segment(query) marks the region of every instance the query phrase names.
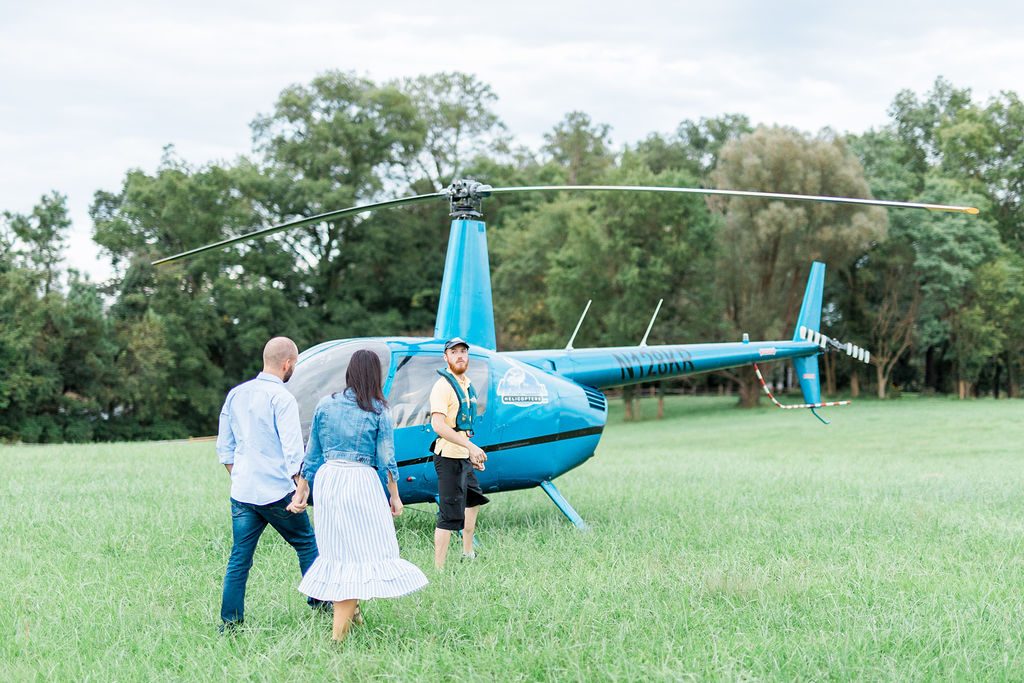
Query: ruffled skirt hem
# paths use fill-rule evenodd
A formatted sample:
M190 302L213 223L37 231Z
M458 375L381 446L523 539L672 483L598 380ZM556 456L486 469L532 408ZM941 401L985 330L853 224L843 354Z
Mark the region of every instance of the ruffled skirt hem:
M353 599L364 600L376 598L397 598L421 589L428 584L427 578L417 566L400 558L372 562L344 564L321 557L317 559L304 576L298 588L299 591L315 599L327 601L337 601Z

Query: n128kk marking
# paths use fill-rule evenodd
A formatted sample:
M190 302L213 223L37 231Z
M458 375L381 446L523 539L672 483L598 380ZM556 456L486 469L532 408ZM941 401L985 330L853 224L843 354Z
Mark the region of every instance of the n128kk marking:
M673 350L665 351L654 350L616 354L612 354L620 369L620 379L627 380L641 379L666 375L677 375L691 373L695 371L694 363L689 359L689 352Z

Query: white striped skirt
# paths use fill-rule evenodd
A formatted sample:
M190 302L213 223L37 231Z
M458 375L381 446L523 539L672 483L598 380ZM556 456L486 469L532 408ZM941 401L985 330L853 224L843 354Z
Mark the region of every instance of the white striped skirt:
M314 512L315 532L319 555L303 577L298 590L312 598L328 601L399 597L423 588L429 582L422 571L413 564L400 558L393 518L378 476L373 467L336 458L325 463L316 474L314 484L315 501Z

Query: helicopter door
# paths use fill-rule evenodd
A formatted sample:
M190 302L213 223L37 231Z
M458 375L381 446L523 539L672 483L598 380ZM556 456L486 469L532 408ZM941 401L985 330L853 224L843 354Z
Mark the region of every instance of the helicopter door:
M396 460L400 463L418 460L431 455L430 446L436 439L436 435L430 425L430 412L429 399L431 390L439 377L436 370L443 367L445 362L441 353L418 353L414 355L396 355L394 369L388 394L388 399L396 430L395 435ZM478 392L477 414L475 425L478 435L489 427L486 417L487 399L489 385L488 358L471 355L469 375ZM436 487L436 475L432 463L421 469L419 475Z
M439 354L420 354L413 355L399 355L395 357L394 373L390 382L388 401L395 427L395 455L398 463L423 462L430 454L429 447L435 437L430 429L429 393L437 376L435 370L444 361ZM427 460L427 466L418 467L407 475L403 469L402 476L413 476L431 483L436 482L433 466Z

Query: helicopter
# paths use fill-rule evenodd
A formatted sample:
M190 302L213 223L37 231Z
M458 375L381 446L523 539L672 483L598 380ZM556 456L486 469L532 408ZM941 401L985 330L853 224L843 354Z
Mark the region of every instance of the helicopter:
M822 403L817 356L829 351L841 352L868 364L871 353L856 345L831 338L820 331L825 263L813 262L792 339L730 342L647 346L647 339L659 310L654 313L643 339L635 346L575 349L572 345L589 308L589 302L565 348L502 352L497 349L483 198L516 192L661 192L855 204L977 214L979 209L971 207L735 190L647 186L603 186L589 185L492 187L472 179L458 179L443 191L359 205L271 226L154 261L157 266L293 228L371 211L434 200L448 200L452 221L433 337L380 337L325 341L303 351L286 386L296 398L305 438L308 434L315 407L320 398L343 387L348 361L358 349L371 349L382 360L383 388L393 417L399 492L404 503L436 503L437 481L430 447L437 436L430 425L429 394L443 360L445 341L459 336L470 344L468 373L479 394L473 441L488 454L487 468L477 474L481 488L486 494L540 487L568 520L582 530L588 525L554 484L554 479L593 458L609 417L605 389L743 366L764 363L791 360L806 403L786 406L777 401L762 379L762 387L779 407L809 409L825 424L817 409L847 402Z

